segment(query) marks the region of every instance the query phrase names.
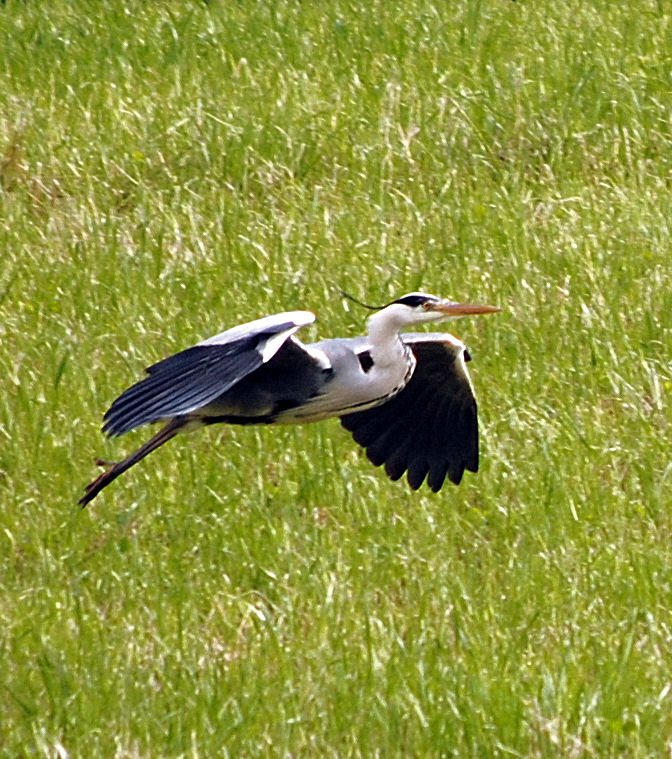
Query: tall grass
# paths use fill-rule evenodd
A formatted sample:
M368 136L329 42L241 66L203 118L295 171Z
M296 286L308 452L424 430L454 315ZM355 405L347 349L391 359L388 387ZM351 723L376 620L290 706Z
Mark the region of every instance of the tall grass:
M672 394L671 123L672 14L664 2L509 2L233 3L7 2L0 9L0 358L5 390L0 398L0 754L15 757L410 756L659 757L672 747L672 614L670 400ZM338 300L340 286L374 300L416 289L502 305L499 316L460 322L454 328L470 346L482 431L482 472L435 495L386 481L334 421L296 429L214 429L178 440L119 480L84 513L75 506L96 455L114 459L146 438L147 430L107 443L97 431L101 413L145 366L224 328L278 310L312 308L320 320L304 337L361 334L366 315Z

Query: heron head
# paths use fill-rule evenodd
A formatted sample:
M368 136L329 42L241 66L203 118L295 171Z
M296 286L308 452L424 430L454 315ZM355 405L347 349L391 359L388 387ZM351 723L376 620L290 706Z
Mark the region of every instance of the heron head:
M405 295L384 307L383 311L390 309L395 311L399 319L406 325L429 323L469 315L494 313L500 311L500 307L452 301L448 299L443 299L427 293L416 292Z

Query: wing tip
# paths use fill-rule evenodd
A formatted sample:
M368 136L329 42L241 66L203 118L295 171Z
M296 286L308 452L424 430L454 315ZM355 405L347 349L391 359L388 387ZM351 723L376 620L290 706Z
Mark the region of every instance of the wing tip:
M305 310L298 310L300 311L289 312L287 313L293 316L293 320L295 324L299 327L306 326L315 322L316 320L316 316L313 312Z

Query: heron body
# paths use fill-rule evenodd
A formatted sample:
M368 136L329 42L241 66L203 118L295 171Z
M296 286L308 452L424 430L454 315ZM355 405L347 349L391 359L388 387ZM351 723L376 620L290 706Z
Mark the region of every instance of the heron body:
M463 343L450 334L402 333L403 328L457 316L498 311L496 307L456 303L422 293L411 293L378 310L369 320L367 337L326 339L306 346L294 334L316 318L310 311L283 312L234 327L148 367L147 376L120 395L105 414L103 432L115 437L148 423L163 422L165 426L144 445L121 462L106 465L106 471L88 485L80 503L84 506L115 478L180 432L211 424L296 424L338 417L376 466L384 464L387 474L395 481L406 472L410 486L416 490L426 478L431 489L438 492L447 477L458 485L465 469L478 471L478 435L476 403L465 363L470 358Z

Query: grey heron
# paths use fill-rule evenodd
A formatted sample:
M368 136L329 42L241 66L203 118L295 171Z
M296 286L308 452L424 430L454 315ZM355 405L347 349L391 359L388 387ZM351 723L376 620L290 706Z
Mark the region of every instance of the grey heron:
M471 359L463 342L448 333L402 333L403 328L462 316L497 312L498 307L456 302L416 291L373 310L366 337L326 339L312 344L303 344L294 333L315 321L314 313L302 310L279 313L231 328L148 367L146 377L118 396L104 416L103 432L114 438L146 424L161 422L165 425L147 442L120 462L96 461L106 469L88 485L79 503L84 506L122 473L181 432L216 423L244 425L306 423L337 416L376 467L384 464L387 475L397 481L406 471L408 483L414 491L425 481L437 493L447 478L459 485L465 469L478 471L478 434L476 402L465 362Z

